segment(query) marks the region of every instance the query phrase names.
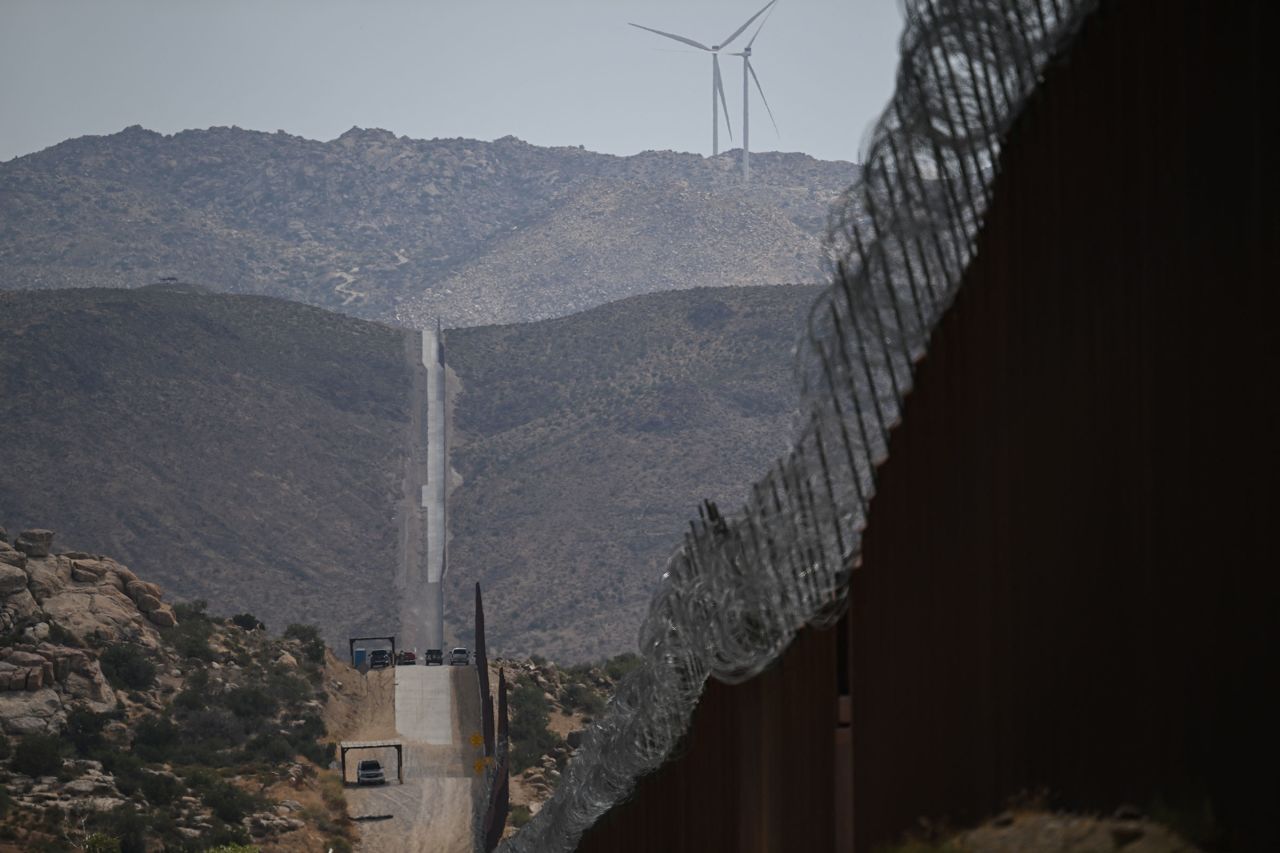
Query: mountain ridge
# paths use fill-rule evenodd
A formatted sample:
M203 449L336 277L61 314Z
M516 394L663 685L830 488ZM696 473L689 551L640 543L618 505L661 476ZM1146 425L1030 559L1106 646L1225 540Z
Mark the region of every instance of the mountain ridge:
M540 148L507 136L492 142L462 139L413 140L387 131L355 128L328 142L227 127L164 135L135 126L112 135L78 138L0 164L0 260L6 270L4 289L39 289L78 286L134 287L168 277L198 281L218 291L275 295L372 319L422 326L442 315L452 326L556 317L638 293L697 286L786 284L817 281L828 204L857 177L857 165L786 153L754 153L752 185L741 187L737 151L710 158L664 150L620 157L570 147ZM490 292L477 301L475 282L484 281ZM538 241L519 240L531 228Z

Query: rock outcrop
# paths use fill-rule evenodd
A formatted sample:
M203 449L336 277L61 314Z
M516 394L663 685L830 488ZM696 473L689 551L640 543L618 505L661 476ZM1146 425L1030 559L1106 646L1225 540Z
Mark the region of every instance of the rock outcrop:
M157 626L176 626L177 620L158 585L140 581L130 569L108 558L78 553L53 553L53 531L36 529L24 530L15 540L16 549L0 542L0 633L19 639L0 647L0 729L9 734L56 732L65 721L68 707L79 704L100 713L116 706L116 694L105 679L93 648L124 642L155 649L160 641ZM52 641L56 624L60 641Z

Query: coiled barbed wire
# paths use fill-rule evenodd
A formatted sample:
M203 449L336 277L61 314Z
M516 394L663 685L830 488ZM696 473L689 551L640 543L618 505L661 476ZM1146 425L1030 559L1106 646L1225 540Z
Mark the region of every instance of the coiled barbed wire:
M498 849L510 853L569 851L603 814L628 796L640 778L660 767L685 732L708 676L733 684L752 678L774 662L804 625L832 626L846 609L849 574L857 561L878 465L888 457L888 440L932 331L954 298L988 204L1002 140L1049 61L1062 50L1097 0L907 0L895 93L864 145L862 176L832 207L826 246L832 285L815 301L796 358L803 408L792 447L752 488L746 505L730 518L708 503L667 566L639 633L640 667L621 682L604 715L589 728L551 798L528 824Z

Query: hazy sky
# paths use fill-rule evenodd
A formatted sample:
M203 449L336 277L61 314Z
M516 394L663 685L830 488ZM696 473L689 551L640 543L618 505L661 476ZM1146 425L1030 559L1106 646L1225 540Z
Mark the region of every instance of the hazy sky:
M724 39L767 0L298 0L0 0L0 161L35 151L73 136L112 133L134 123L164 133L223 124L329 140L352 126L381 127L415 138L463 136L489 140L510 134L538 145L582 145L593 150L625 155L652 148L710 153L710 60L709 55L626 25L629 20L712 44ZM895 0L780 0L753 48L753 62L782 132L777 138L758 99L751 102L752 150L802 151L823 159L856 159L863 134L891 95L901 17ZM725 55L721 61L735 142L721 130L721 150L741 145L742 60ZM729 47L739 49L751 31Z

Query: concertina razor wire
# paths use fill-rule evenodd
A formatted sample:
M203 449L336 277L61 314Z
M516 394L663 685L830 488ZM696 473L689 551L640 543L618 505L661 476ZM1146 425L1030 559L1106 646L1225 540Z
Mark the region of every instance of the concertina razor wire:
M1048 64L1067 44L1097 0L906 0L895 93L864 144L861 178L833 204L826 243L831 285L814 301L796 359L802 411L791 449L752 487L745 507L729 517L707 502L667 565L639 633L640 666L620 683L605 713L589 727L551 797L525 827L497 848L504 853L549 853L574 850L585 831L667 760L687 728L708 676L731 684L748 680L773 663L803 626L832 626L846 609L850 573L856 565L878 466L887 458L889 432L899 420L916 364L925 354L931 332L955 297L987 207L1002 140Z

